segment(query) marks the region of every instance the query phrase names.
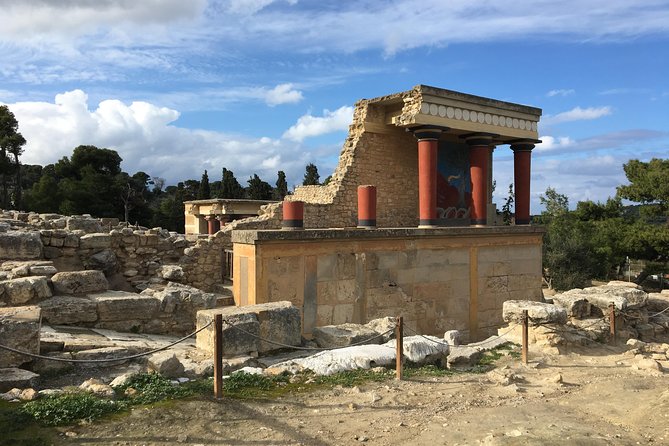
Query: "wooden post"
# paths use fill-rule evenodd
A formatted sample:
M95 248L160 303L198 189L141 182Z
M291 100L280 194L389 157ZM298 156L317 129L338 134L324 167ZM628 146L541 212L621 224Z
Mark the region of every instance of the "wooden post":
M615 343L616 339L616 331L615 310L615 305L612 301L609 305L609 317L610 327L611 343Z
M223 349L222 328L222 314L215 314L214 317L214 396L218 399L222 398L223 389L222 384L222 373L223 369L222 364Z
M522 337L522 360L523 364L528 364L528 327L529 323L528 310L524 310L523 313Z
M396 317L395 337L396 335L396 379L402 380L403 374L403 316Z

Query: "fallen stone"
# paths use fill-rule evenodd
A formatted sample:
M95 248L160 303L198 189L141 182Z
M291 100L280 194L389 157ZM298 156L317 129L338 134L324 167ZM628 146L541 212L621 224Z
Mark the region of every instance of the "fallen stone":
M32 388L26 388L21 391L19 395L19 399L22 401L31 401L36 400L39 396L39 392Z
M312 332L313 338L319 347L324 348L329 348L344 347L359 343L370 344L380 344L382 340L377 331L364 325L349 323L346 324L322 326L313 328Z
M103 271L106 276L109 276L113 274L117 271L118 261L114 252L110 249L105 249L90 256L84 263L86 268L92 270L98 270Z
M19 400L20 395L22 391L22 389L17 388L13 388L8 391L4 393L0 394L0 399L6 401L14 401Z
M100 249L110 248L111 244L111 237L109 234L99 233L92 234L87 234L80 237L80 249Z
M395 361L395 347L385 345L362 345L321 352L306 358L292 360L285 363L279 363L272 367L298 371L305 370L310 370L318 375L330 375L341 372L359 369L370 369L371 367L392 365Z
M370 328L379 334L384 334L384 336L380 339L380 343L384 343L390 340L395 338L395 334L394 330L397 323L396 318L390 317L384 317L382 318L374 319L365 324L366 327Z
M58 272L56 268L52 265L36 265L29 268L29 272L31 276L44 276L48 278L52 276Z
M92 361L88 363L81 363L82 366L91 367L106 367L112 364L118 364L125 361L121 361L113 362L115 361L94 362L98 360L121 358L128 356L134 353L123 347L103 347L101 348L97 348L85 350L81 350L73 353L74 359L79 360Z
M101 222L97 219L80 217L73 217L66 218L66 229L71 230L69 231L79 230L83 231L89 234L96 233L101 233L103 230Z
M12 307L0 308L0 343L6 346L22 351L35 354L39 354L40 312L39 306L25 306L23 307ZM15 367L31 361L31 357L0 349L0 367Z
M260 325L256 315L252 313L243 313L239 314L224 314L224 322L222 327L223 345L223 356L240 356L258 352L258 342L257 338L260 332ZM197 348L209 354L213 355L214 351L214 329L213 324L196 334L196 344ZM197 328L198 330L213 321L215 313L223 313L224 309L214 309L212 310L202 310L197 312Z
M585 288L579 293L588 295L587 299L593 304L602 309L607 309L610 302L614 302L617 309L622 310L629 308L639 308L645 305L648 297L647 293L639 289L626 286L620 286L604 285L602 286ZM609 302L606 302L607 295Z
M591 304L583 294L557 294L552 297L554 304L565 309L567 313L567 316L582 319L589 316L591 311Z
M443 360L449 352L449 345L442 339L438 337L425 335L423 336L416 336L406 337L403 341L403 354L406 360L412 363L420 365L437 363ZM394 340L384 344L389 347L395 347L395 342Z
M42 311L42 318L50 324L55 325L81 324L82 323L94 322L98 319L97 310L97 303L87 298L68 296L57 296L50 299L44 300L38 304Z
M607 286L624 287L633 288L637 289L642 290L641 286L633 282L623 281L618 280L608 281Z
M87 295L91 302L97 305L98 322L122 322L127 321L131 327L134 321L145 321L153 319L157 316L160 304L159 300L151 296L121 291L108 291L101 293L91 294ZM129 330L119 330L122 331L131 331Z
M181 266L177 265L163 265L160 274L162 278L167 280L179 282L184 278L184 272Z
M663 293L648 293L647 307L648 311L655 312L660 312L666 310L669 306L669 293ZM669 315L669 309L664 313Z
M51 279L55 290L57 294L84 294L100 292L108 289L109 285L102 271L92 270L83 270L85 271L60 272L54 275Z
M136 372L128 372L114 378L110 383L109 385L112 387L120 387L127 383L130 378L137 374Z
M90 392L100 397L105 398L112 398L115 396L115 392L113 388L109 385L97 379L92 378L83 382L79 387L80 389L85 391Z
M213 359L207 359L199 362L185 357L181 362L184 368L183 374L190 379L194 379L213 376L214 370L214 363ZM229 367L229 363L224 361L223 369L223 373L228 373L233 369Z
M656 360L649 358L643 357L643 355L636 355L634 362L634 366L639 370L646 370L658 372L662 372L663 370L661 365Z
M64 373L70 371L74 368L74 364L70 362L57 361L45 359L34 359L31 365L31 369L32 371L41 375L54 375ZM71 352L47 352L49 353L42 352L41 355L61 359L73 359Z
M18 260L41 259L42 255L43 246L39 232L26 232L11 231L7 232L0 232L0 258L7 260Z
M153 354L148 357L148 365L149 369L159 373L168 378L176 378L184 375L184 367L183 365L174 353L168 351L164 351Z
M459 346L461 343L461 333L457 330L449 330L444 333L444 338L443 338L449 345L454 346Z
M0 368L0 392L6 392L14 388L21 388L34 387L37 379L39 375L30 371L12 367L7 368Z
M447 369L457 369L470 368L478 364L484 353L479 349L467 346L453 346L450 350L447 359Z
M259 367L251 367L247 366L237 370L231 373L231 374L235 374L242 373L253 375L262 375L264 371L265 370Z
M524 310L528 310L528 316L530 319L530 324L555 323L564 324L567 319L567 314L564 309L553 305L539 302L518 300L508 300L503 303L503 321L510 322L522 323L524 315Z
M0 295L5 302L9 305L19 305L27 303L31 301L37 302L52 296L51 290L48 285L46 277L23 277L0 282Z

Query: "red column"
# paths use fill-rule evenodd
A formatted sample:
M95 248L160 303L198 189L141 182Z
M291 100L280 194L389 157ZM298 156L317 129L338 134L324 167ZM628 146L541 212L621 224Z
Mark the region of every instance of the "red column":
M471 192L471 204L470 221L472 225L487 225L487 219L488 188L489 176L489 170L490 148L492 137L485 135L472 135L465 138L469 145L470 163L470 173L472 189Z
M220 230L220 224L218 220L212 215L213 216L208 216L206 217L208 224L208 232L209 236L214 234Z
M437 167L438 141L442 130L433 128L421 128L414 131L414 135L418 140L418 173L419 177L418 181L419 191L419 227L428 228L438 226L436 207L437 199Z
M303 229L304 209L304 203L301 201L283 201L283 212L282 229L287 230L299 230Z
M515 202L515 225L526 225L530 224L530 197L531 163L531 150L536 146L530 142L519 142L511 145L514 155L514 180Z
M377 193L376 186L370 185L362 185L357 188L358 198L358 228L372 229L376 227L376 203Z

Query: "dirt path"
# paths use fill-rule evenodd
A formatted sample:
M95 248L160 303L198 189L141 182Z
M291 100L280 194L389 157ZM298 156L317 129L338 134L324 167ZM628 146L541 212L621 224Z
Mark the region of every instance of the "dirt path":
M336 387L312 393L300 393L267 400L237 400L233 399L184 401L160 407L135 409L131 414L114 420L69 428L63 444L96 445L168 445L173 444L206 445L348 445L360 443L371 445L604 445L669 444L669 374L634 369L632 356L601 346L597 348L553 357L535 357L527 368L510 356L500 359L495 370L485 374L462 374L445 377L427 377L400 382L392 380L349 388Z

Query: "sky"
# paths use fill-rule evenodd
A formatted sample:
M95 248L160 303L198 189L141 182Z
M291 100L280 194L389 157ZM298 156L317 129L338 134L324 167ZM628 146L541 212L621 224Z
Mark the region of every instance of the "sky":
M630 159L669 158L669 1L639 0L513 0L239 0L0 0L0 103L9 105L27 142L22 163L46 165L71 154L74 147L85 143L116 150L123 158L122 168L131 174L138 171L166 179L167 184L200 177L206 168L211 181L219 180L223 166L233 171L242 185L254 173L274 185L278 170L286 171L289 185L301 184L306 163L315 162L323 179L333 172L357 101L403 91L422 84L543 108L539 131L543 143L534 148L532 163L532 213L540 213L539 197L549 186L568 196L572 207L580 200L606 201L625 180L623 164ZM512 153L507 145L494 151L495 202L501 207L513 178Z

